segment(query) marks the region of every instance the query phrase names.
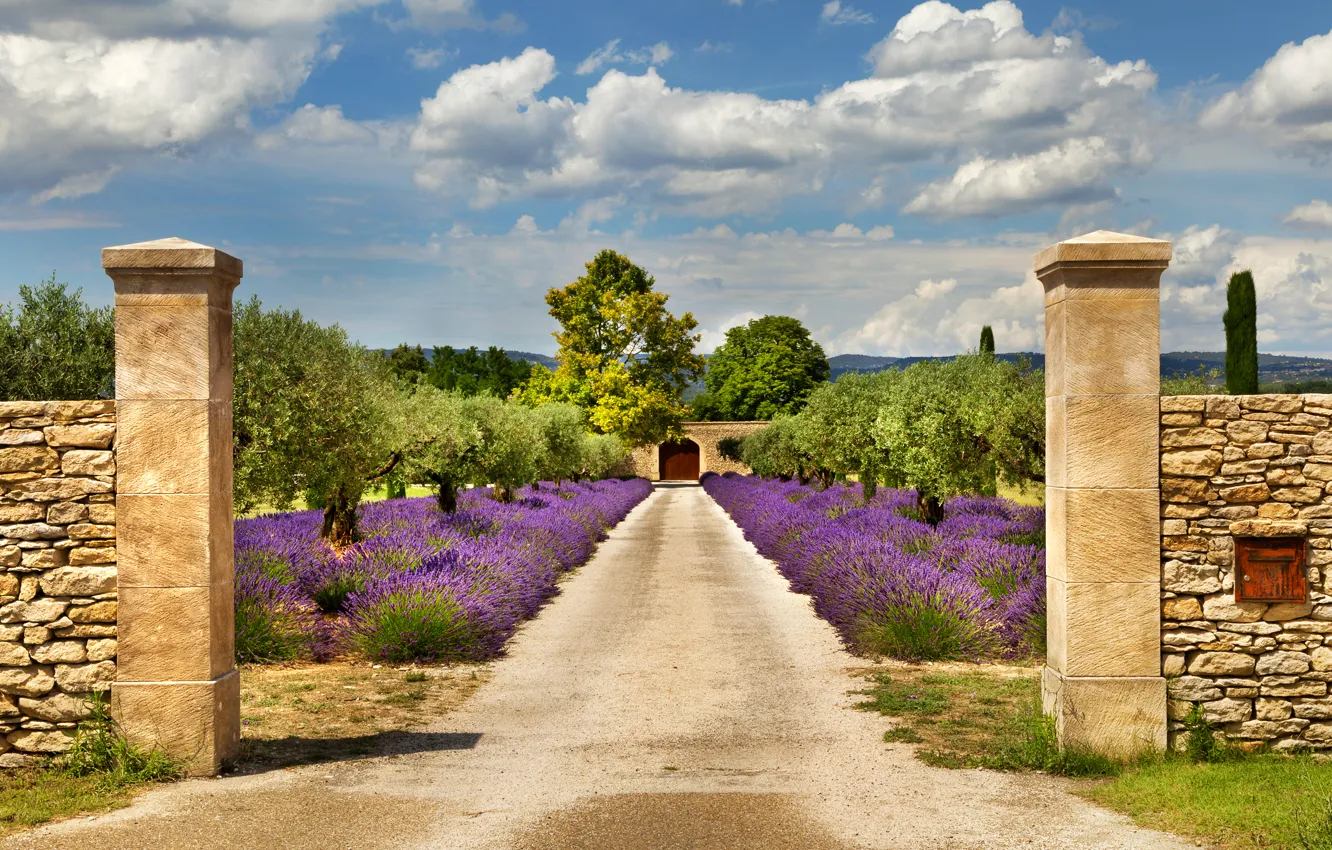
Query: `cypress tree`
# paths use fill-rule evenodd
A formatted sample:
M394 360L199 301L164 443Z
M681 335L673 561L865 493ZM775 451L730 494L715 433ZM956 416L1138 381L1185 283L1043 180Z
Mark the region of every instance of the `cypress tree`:
M993 332L991 326L985 325L982 329L980 339L979 350L981 354L986 354L993 355L995 351L995 344Z
M1223 317L1226 339L1226 377L1227 391L1231 394L1254 394L1259 391L1258 372L1258 356L1256 336L1256 295L1251 271L1247 270L1233 274L1229 281L1227 295L1227 309Z

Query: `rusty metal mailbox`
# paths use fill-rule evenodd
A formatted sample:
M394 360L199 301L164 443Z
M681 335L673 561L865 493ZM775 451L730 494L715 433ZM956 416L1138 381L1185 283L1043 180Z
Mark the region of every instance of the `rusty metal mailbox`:
M1285 602L1307 602L1309 591L1305 570L1305 541L1301 538L1235 538L1236 555L1235 596L1237 601Z

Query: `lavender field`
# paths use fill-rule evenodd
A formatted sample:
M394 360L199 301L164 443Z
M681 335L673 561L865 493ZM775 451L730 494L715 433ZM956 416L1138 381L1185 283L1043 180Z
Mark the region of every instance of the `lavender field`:
M524 487L512 503L502 504L475 490L460 494L456 514L443 514L433 498L398 499L362 505L360 522L364 540L337 553L319 538L321 515L317 510L284 513L236 521L236 651L238 662L266 662L329 657L343 652L386 662L481 660L495 657L515 630L556 593L559 576L589 560L598 541L652 491L649 482L641 479Z
M704 488L732 518L761 554L773 560L794 591L811 595L815 612L835 626L848 648L857 653L920 660L1027 657L1043 653L1045 618L1044 514L1041 508L1024 507L1003 498L973 496L947 500L944 520L935 528L914 518L915 491L882 489L865 505L859 484L835 485L820 492L797 483L730 474L704 476Z

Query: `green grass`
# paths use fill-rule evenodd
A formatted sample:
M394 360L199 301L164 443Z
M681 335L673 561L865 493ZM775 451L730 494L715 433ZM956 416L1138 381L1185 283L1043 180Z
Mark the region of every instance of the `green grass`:
M870 676L871 687L860 693L867 698L856 707L904 719L903 723L885 733L885 742L922 743L916 755L930 765L951 768L983 767L1001 770L1036 770L1070 776L1104 776L1117 774L1119 767L1111 761L1088 752L1058 748L1052 722L1039 712L1039 682L1028 669L1006 676L974 671L940 673L909 669Z
M1255 755L1216 763L1197 763L1178 757L1165 758L1127 771L1113 781L1079 791L1091 801L1130 815L1137 824L1200 838L1226 850L1253 850L1271 848L1291 850L1332 850L1332 765L1311 758L1274 755Z
M1031 670L957 669L952 664L948 670L906 666L870 675L859 707L901 719L884 734L884 742L917 744L916 757L932 765L948 768L987 768L1012 771L1037 771L1085 778L1071 787L1074 793L1127 815L1140 825L1185 835L1222 850L1332 850L1332 761L1315 757L1247 754L1211 736L1201 718L1195 718L1188 754L1157 755L1125 766L1090 753L1058 749L1052 723L1039 712L1039 681Z
M129 803L136 789L151 783L173 781L183 775L180 766L160 751L139 749L126 741L111 718L105 702L94 699L91 703L92 715L81 724L72 749L49 765L12 771L0 771L0 836L61 818L119 808Z
M431 487L416 485L408 485L406 497L411 498L430 496L434 496L435 492ZM275 512L275 508L270 505L261 505L244 514L238 514L238 518L250 518ZM362 503L381 501L387 498L387 489L382 487L376 490L367 492L362 499ZM304 510L308 507L303 496L298 496L290 509L294 511Z

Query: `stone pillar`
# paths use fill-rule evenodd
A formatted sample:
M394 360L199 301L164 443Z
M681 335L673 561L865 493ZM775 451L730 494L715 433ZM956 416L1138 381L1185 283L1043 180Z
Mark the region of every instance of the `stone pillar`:
M1146 749L1163 749L1166 742L1166 698L1160 656L1159 449L1159 280L1171 257L1171 243L1100 230L1050 247L1035 256L1035 271L1045 288L1047 461L1046 470L1048 648L1042 683L1045 712L1053 715L1062 745L1084 746L1117 758Z
M239 675L234 668L232 453L232 293L242 274L242 262L211 247L173 238L103 249L103 266L115 286L118 514L119 659L112 708L128 737L140 745L157 746L186 762L192 774L211 775L239 751Z

